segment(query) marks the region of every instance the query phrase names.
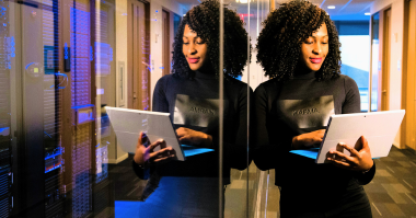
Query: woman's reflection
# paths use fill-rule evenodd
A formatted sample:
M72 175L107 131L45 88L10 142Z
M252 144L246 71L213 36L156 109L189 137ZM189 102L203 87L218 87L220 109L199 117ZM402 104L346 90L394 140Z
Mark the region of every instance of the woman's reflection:
M219 102L219 14L220 5L218 1L206 1L187 12L181 23L173 45L173 74L165 76L158 81L153 94L153 111L169 112L180 142L191 146L203 148L210 148L215 151L189 157L184 161L174 161L174 152L171 147L166 147L163 139L153 142L149 142L146 135L141 133L140 138L134 158L133 167L139 177L146 178L146 173L150 171L150 179L148 185L143 194L144 203L140 213L157 217L197 216L202 215L210 217L217 217L219 213L219 187L219 163ZM247 101L248 85L234 78L241 76L247 60L247 34L237 13L224 7L224 94L224 160L223 180L225 185L230 184L230 169L234 168L242 170L247 167ZM157 146L163 148L158 151L152 151Z

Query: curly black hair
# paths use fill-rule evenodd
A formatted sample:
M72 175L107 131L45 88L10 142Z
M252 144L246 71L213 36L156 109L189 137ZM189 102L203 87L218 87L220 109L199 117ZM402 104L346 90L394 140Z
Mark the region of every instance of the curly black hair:
M259 36L256 47L258 52L257 57L257 62L263 66L266 75L279 80L288 80L293 74L296 68L300 62L301 46L304 41L324 23L326 24L329 38L329 51L321 68L316 74L317 80L325 80L339 77L341 65L340 46L338 35L335 25L326 12L322 9L308 1L304 0L294 0L287 3L282 4L278 9L271 12L263 23L264 27Z
M207 42L208 48L208 55L210 64L216 78L219 78L219 31L220 3L216 0L207 0L196 6L186 13L181 22L177 33L176 33L173 45L173 74L182 78L192 78L195 74L190 68L182 51L183 41L183 35L185 26L188 25L200 37ZM247 53L248 35L243 26L243 22L239 17L236 12L224 7L224 74L235 78L241 75L247 60Z

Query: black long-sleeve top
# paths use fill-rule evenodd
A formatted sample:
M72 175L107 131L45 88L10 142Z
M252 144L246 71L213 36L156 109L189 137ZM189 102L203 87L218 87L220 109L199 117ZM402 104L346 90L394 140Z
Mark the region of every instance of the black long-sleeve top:
M253 134L255 143L252 150L255 163L262 170L274 168L276 172L275 184L293 193L303 193L299 196L298 203L302 202L319 207L327 203L327 207L348 199L352 195L351 190L359 190L361 184L367 184L372 180L375 170L375 166L365 174L339 169L330 164L318 165L311 159L290 153L292 138L298 135L320 129L324 129L331 114L360 113L360 96L358 88L354 80L342 74L339 78L326 81L317 81L314 72L295 74L291 80L279 82L276 78L263 83L255 90L253 102Z
M164 112L170 113L170 117L175 128L184 127L203 132L213 137L213 143L209 148L215 149L214 152L189 157L184 161L172 161L165 164L152 167L152 171L156 169L161 176L213 177L219 177L219 154L218 150L219 142L219 80L212 75L196 72L194 79L185 79L169 75L163 77L158 81L154 90L153 99L153 111ZM230 168L234 168L242 170L246 168L251 160L248 159L247 138L247 90L249 87L244 83L232 78L225 78L224 83L224 138L223 149L224 153L223 160L223 174L224 184L228 184L230 179ZM140 177L144 176L142 171L136 164L132 164L136 172ZM253 92L250 87L250 97Z

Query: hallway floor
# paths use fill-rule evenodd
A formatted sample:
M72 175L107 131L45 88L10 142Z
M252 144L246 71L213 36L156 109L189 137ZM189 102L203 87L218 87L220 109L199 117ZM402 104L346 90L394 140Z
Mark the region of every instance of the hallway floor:
M412 150L400 150L393 146L393 147L388 157L375 160L377 169L375 177L368 185L364 186L365 189L369 198L372 209L373 218L388 218L392 217L397 218L416 218L416 153ZM279 207L277 203L279 198L279 192L278 187L274 185L274 171L270 171L268 190L268 194L267 209L262 209L268 214L264 217L264 211L260 217L272 218L276 218L279 211Z
M377 168L376 175L372 182L365 187L365 189L371 202L373 217L416 217L416 153L412 150L400 150L394 147L393 147L388 157L376 160Z
M372 182L364 187L370 200L371 205L374 218L384 217L405 218L416 218L416 153L412 150L400 150L393 147L388 157L375 160L377 165L377 172ZM137 214L137 207L139 195L145 184L144 181L140 181L131 170L130 158L115 166L111 167L110 173L115 181L115 212L116 217ZM225 210L226 217L241 217L245 216L244 205L245 192L246 184L244 179L246 176L234 170L232 173L233 182L228 188L230 195L226 194L226 209L231 209L231 211ZM274 185L274 171L270 171L269 177L264 180L269 185L264 185L268 188L267 199L267 204L262 203L254 217L274 218L278 217L279 211L278 200L279 202L279 191L278 187ZM250 185L251 190L255 184L251 180ZM249 170L254 173L252 165ZM252 175L250 180L255 179ZM235 202L241 202L236 205ZM252 189L250 195L253 194Z

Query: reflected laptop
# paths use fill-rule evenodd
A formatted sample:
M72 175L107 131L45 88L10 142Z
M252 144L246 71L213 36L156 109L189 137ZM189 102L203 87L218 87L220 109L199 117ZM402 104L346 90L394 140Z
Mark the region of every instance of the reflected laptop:
M161 138L165 140L167 145L172 147L176 152L176 160L184 161L187 157L215 151L212 149L204 148L200 148L188 145L180 144L176 135L176 133L173 127L168 113L153 112L147 111L118 108L106 106L105 108L110 120L110 122L116 134L119 145L126 152L131 153L135 153L140 131L142 131L146 133L150 141L153 142ZM159 146L154 149L154 151L160 150Z
M362 135L367 139L370 149L373 160L374 159L388 156L394 140L405 114L405 110L398 110L394 111L349 114L333 115L329 119L326 131L322 142L320 148L316 148L307 150L293 150L289 152L295 154L316 160L315 162L319 164L326 162L326 155L331 150L336 150L338 142L343 142L350 146L355 146L356 143ZM345 154L350 155L349 151L343 150Z

